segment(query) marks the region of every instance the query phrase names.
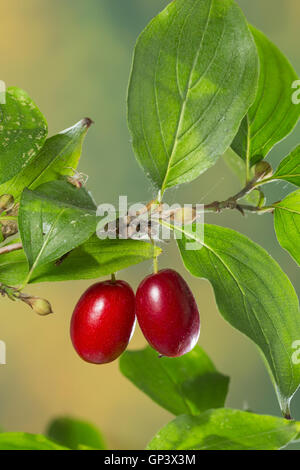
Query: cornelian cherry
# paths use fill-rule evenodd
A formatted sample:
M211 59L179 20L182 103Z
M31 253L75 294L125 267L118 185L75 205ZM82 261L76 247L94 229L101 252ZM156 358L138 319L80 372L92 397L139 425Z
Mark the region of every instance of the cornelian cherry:
M149 344L163 356L176 357L184 355L193 349L198 340L200 332L200 319L198 309L195 300L191 291L184 279L175 271L170 269L166 269L147 277L139 286L136 296L136 312L139 324L143 333Z
M72 316L70 332L73 345L75 349L81 358L88 362L96 364L102 364L111 362L120 356L126 348L130 340L134 330L135 322L135 295L129 284L124 281L104 281L96 284L90 287L82 296L76 306Z

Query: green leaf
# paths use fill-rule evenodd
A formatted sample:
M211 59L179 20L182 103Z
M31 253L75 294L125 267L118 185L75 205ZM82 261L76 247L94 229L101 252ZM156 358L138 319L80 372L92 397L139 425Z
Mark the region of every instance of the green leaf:
M99 450L105 450L106 447L102 436L99 430L93 425L87 422L67 417L61 417L52 421L49 426L46 433L47 437L61 445L69 448L72 450L76 450L88 447Z
M196 250L185 250L185 243L195 238L191 228L185 231L182 240L178 240L180 251L186 268L196 277L208 279L213 286L218 307L224 318L234 327L252 339L262 351L268 362L279 391L283 412L287 412L286 406L300 385L300 367L293 362L292 358L294 341L300 339L300 316L298 298L292 285L277 263L270 257L266 251L243 235L226 228L210 225L205 225L204 240L197 240Z
M40 265L48 263L57 259L89 239L96 229L96 207L90 196L84 188L79 189L64 181L53 181L40 186L37 190L33 191L25 189L22 196L19 214L19 230L23 245L29 264L31 272Z
M79 444L81 445L78 446L78 450L87 451L100 450L89 446Z
M300 190L297 190L289 195L282 201L274 205L275 209L274 220L275 229L278 241L283 248L288 251L298 264L300 266Z
M126 240L99 240L95 234L92 238L70 253L68 257L58 266L52 265L46 265L36 270L32 279L33 283L41 282L62 281L69 280L92 279L107 275L153 258L154 254L157 256L162 252L157 246L153 252L153 246L149 243L130 239Z
M22 283L28 273L28 262L25 254L23 250L15 251L10 253L2 254L0 257L0 282L7 285L16 285ZM19 243L21 239L14 239L13 241L6 244L9 245L12 243Z
M274 44L261 32L251 26L251 30L255 40L260 60L260 72L258 89L256 99L242 123L239 131L232 145L232 147L237 154L245 160L248 160L250 166L265 158L272 148L292 131L298 121L300 114L300 105L297 105L292 102L292 83L299 78L296 73L286 58Z
M130 240L99 240L94 234L87 242L76 248L58 265L52 262L37 268L32 275L30 283L48 282L87 279L95 279L119 271L128 267L153 258L155 252L156 257L161 253L161 249L156 247L154 252L151 244L142 241ZM28 274L28 263L23 250L6 254L0 255L0 282L9 285L14 285L21 284Z
M300 438L300 423L269 416L257 415L252 413L229 409L219 409L217 410L210 410L198 416L183 415L178 417L163 428L159 432L148 445L147 449L152 450L277 450L282 448L291 442Z
M203 350L197 345L193 351L179 358L159 358L158 353L149 347L140 351L127 351L120 357L120 369L124 376L128 378L131 382L149 396L157 403L175 415L186 413L196 415L205 410L212 408L223 407L225 402L228 390L229 378L219 373L214 366L212 362Z
M45 145L35 158L17 174L14 178L0 186L0 194L12 194L17 202L18 201L24 188L35 189L40 185L47 182L58 179L62 175L71 175L73 172L71 168L76 169L80 158L84 139L91 124L90 119L83 119L72 127L46 140Z
M284 180L293 184L300 187L300 145L292 151L280 164L278 168L270 180L276 180L274 179Z
M51 265L47 265L37 270L33 277L32 282L36 283L39 282L60 281L69 280L92 279L107 275L153 258L154 254L157 256L161 253L161 249L156 247L154 252L152 245L145 242L133 240L100 240L94 235L91 239L70 253L60 266Z
M65 447L63 447L48 439L44 435L39 435L29 434L20 432L12 433L0 433L0 450L70 450Z
M7 181L13 177L27 165L32 161L35 156L41 149L47 136L47 124L44 117L26 92L18 88L12 87L7 89L6 96L6 103L0 105L0 183Z
M139 38L135 50L128 97L128 120L136 158L155 186L164 190L175 185L188 182L196 178L214 164L230 145L239 128L240 122L255 98L258 75L258 58L254 42L242 12L233 0L175 0L149 24Z

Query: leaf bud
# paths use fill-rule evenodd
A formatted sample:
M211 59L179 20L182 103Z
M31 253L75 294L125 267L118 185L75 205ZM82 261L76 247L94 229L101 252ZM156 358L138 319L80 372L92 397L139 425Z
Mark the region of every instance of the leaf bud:
M271 166L268 162L264 161L260 161L262 162L257 163L255 167L255 176L258 180L271 177L273 174L273 170Z
M42 316L46 316L52 313L53 313L51 305L46 299L38 298L40 297L29 296L25 294L24 294L19 298L23 301L29 305L38 315Z
M12 209L12 208L14 204L14 198L13 196L8 194L3 194L5 195L0 196L0 213Z
M197 215L195 209L191 207L184 207L174 212L171 218L175 225L187 225L192 224L195 220Z
M6 239L13 235L15 235L18 231L18 226L17 222L13 221L1 221L0 226L0 230L2 233L4 239Z

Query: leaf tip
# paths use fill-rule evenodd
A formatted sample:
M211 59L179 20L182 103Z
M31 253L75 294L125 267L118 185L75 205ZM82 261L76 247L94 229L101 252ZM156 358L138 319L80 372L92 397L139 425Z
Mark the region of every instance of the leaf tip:
M91 118L85 117L87 118L82 119L82 124L84 128L85 126L88 130L94 123L94 122Z

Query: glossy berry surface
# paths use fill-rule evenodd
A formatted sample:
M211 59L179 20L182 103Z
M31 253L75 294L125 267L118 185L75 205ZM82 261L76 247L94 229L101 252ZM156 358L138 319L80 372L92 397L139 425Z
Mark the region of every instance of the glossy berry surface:
M96 364L102 364L111 362L120 356L126 348L132 336L135 324L135 295L129 284L124 281L105 281L91 286L82 296L76 306L72 316L70 332L73 345L75 349L81 358L88 362Z
M147 277L139 286L136 296L136 312L139 324L144 335L150 345L162 355L170 357L177 357L185 354L192 350L196 344L198 340L200 332L200 319L198 309L195 300L191 291L184 279L175 271L170 269L166 269Z

